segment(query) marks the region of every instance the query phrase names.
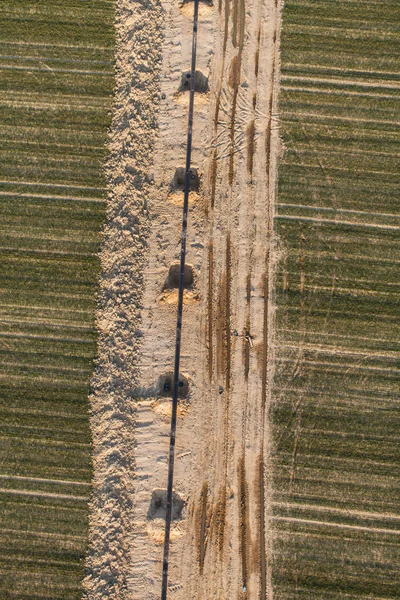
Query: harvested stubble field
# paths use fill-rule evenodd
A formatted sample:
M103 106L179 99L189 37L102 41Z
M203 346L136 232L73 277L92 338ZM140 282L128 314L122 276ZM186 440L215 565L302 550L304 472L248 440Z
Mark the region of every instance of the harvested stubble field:
M0 17L1 112L0 199L1 206L0 249L2 268L0 278L0 401L2 442L0 453L0 598L80 599L86 541L91 472L91 447L88 413L88 389L96 347L94 324L95 297L99 268L97 254L104 215L104 175L105 143L114 83L114 1L99 0L95 2L43 0L2 0Z
M274 392L274 562L273 575L276 597L284 599L374 598L385 599L400 597L398 564L400 559L399 426L399 238L400 216L398 176L399 142L398 118L400 109L399 37L400 3L389 0L373 2L339 2L286 0L283 18L281 49L280 131L286 148L279 170L277 231L281 241L282 257L277 280L277 373Z

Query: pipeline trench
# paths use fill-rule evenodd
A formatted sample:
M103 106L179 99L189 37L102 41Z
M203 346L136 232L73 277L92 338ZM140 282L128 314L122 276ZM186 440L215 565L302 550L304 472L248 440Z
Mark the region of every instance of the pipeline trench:
M270 398L270 379L274 361L272 284L275 246L272 226L274 210L275 172L278 137L274 119L276 113L279 57L280 6L273 0L223 0L215 5L199 3L196 70L207 80L207 91L193 91L194 105L183 87L181 73L195 74L188 69L192 45L193 3L186 3L184 12L172 2L163 3L166 9L163 72L160 86L167 100L160 107L160 129L154 169L155 189L149 205L155 217L149 244L149 260L144 275L145 286L140 367L141 391L138 397L136 452L137 485L135 507L137 517L132 537L132 586L136 598L159 597L161 592L163 547L164 555L164 598L211 600L215 598L272 599L271 579L270 484L268 473L270 435L268 409ZM177 301L157 302L161 281L172 263L178 261L182 239L186 238L185 261L193 267L193 281ZM172 371L176 349L175 329L177 314L181 329L179 365L175 360L174 380L185 377L188 392L180 400L177 393L159 399L154 382L164 373ZM185 169L196 169L199 184L194 192L170 187L174 174L187 155L186 126L191 108L193 120L191 159ZM148 521L148 505L153 489L164 489L167 498L165 512ZM175 493L185 503L178 519L173 519ZM187 233L180 230L184 205L188 208ZM196 302L188 300L191 293L196 295Z

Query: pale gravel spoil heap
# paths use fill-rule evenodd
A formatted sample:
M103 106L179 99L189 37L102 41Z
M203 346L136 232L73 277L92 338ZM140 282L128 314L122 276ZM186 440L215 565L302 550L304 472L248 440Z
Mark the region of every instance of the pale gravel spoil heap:
M140 338L139 330L142 289L142 274L150 225L147 210L147 198L153 184L151 172L152 159L157 132L162 39L162 8L159 0L119 0L117 4L116 29L117 42L115 103L109 145L109 157L107 165L108 193L107 221L101 253L102 274L97 319L99 337L96 370L92 381L91 404L91 422L93 441L94 480L90 511L89 545L84 583L84 598L91 599L116 598L123 600L128 597L126 577L130 563L127 533L131 530L133 517L132 506L134 462L134 407L133 390L137 382L137 361Z

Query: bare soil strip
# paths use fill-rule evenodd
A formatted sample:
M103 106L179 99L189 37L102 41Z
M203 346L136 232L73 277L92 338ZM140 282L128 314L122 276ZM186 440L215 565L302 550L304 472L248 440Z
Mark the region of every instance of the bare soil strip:
M157 113L160 100L159 81L161 64L162 22L162 9L158 0L151 0L145 4L135 3L134 11L129 0L118 0L116 21L117 44L116 67L117 75L113 121L109 145L110 154L107 167L109 190L107 220L101 254L102 270L97 326L99 333L99 353L91 394L94 475L89 538L89 550L86 564L85 597L92 599L116 598L123 600L132 597L128 582L131 569L131 544L130 535L135 518L133 510L135 462L135 411L134 388L139 382L137 365L141 334L140 329L143 292L143 270L149 238L149 221L148 202L153 188L152 163L157 131Z
M166 600L168 592L168 578L170 537L172 514L174 465L175 455L176 429L180 376L181 345L184 295L186 262L187 228L189 205L189 195L191 183L191 164L194 102L196 75L196 53L198 22L199 0L194 0L193 33L191 55L191 71L185 77L190 80L190 95L188 121L188 128L186 148L186 159L184 183L184 192L179 273L179 284L174 365L172 408L169 455L166 506L163 563L163 572L161 594L161 599Z
M272 600L271 567L271 485L269 404L274 363L274 323L273 280L276 258L273 222L275 207L276 165L279 146L276 117L279 76L280 3L273 0L223 0L200 11L197 68L203 87L195 98L192 163L199 175L199 187L189 213L186 263L192 268L193 282L184 295L180 375L186 386L178 405L175 467L171 530L168 597L179 599L260 598ZM176 290L165 289L169 271L179 258L183 194L175 187L176 173L184 166L188 95L183 86L188 72L191 42L192 2L180 7L172 0L164 0L161 29L161 6L155 2L131 12L128 0L120 0L118 65L121 70L111 146L109 222L103 252L103 298L97 321L101 332L99 368L94 379L92 403L95 451L96 489L92 512L92 533L86 585L88 598L159 598L161 588L171 391L168 383L172 369L176 318ZM153 63L145 65L138 60L143 44L154 49ZM131 81L132 56L139 84ZM141 103L141 114L130 107ZM157 28L164 33L162 43Z

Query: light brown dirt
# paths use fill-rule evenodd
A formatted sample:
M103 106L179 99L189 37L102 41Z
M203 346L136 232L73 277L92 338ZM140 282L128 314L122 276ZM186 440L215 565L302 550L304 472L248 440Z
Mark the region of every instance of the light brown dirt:
M200 173L201 185L190 206L187 261L193 267L195 286L186 292L183 316L181 370L189 380L189 393L178 414L174 489L185 502L181 520L172 527L168 597L179 599L213 600L219 598L272 599L270 560L272 544L271 523L269 402L274 363L274 304L272 283L276 259L273 223L278 149L277 102L281 6L276 0L237 0L202 6L199 23L197 69L208 78L209 92L196 95L192 162ZM176 319L176 290L162 290L170 265L180 257L181 203L170 188L176 168L185 163L188 94L178 93L182 74L189 69L192 31L191 2L181 7L171 0L143 5L119 0L117 97L111 142L109 214L102 253L103 271L98 323L100 328L99 361L93 381L92 408L95 477L86 586L87 598L150 599L160 598L164 520L148 518L152 492L166 487L169 437L168 399L155 399L158 378L173 368Z

